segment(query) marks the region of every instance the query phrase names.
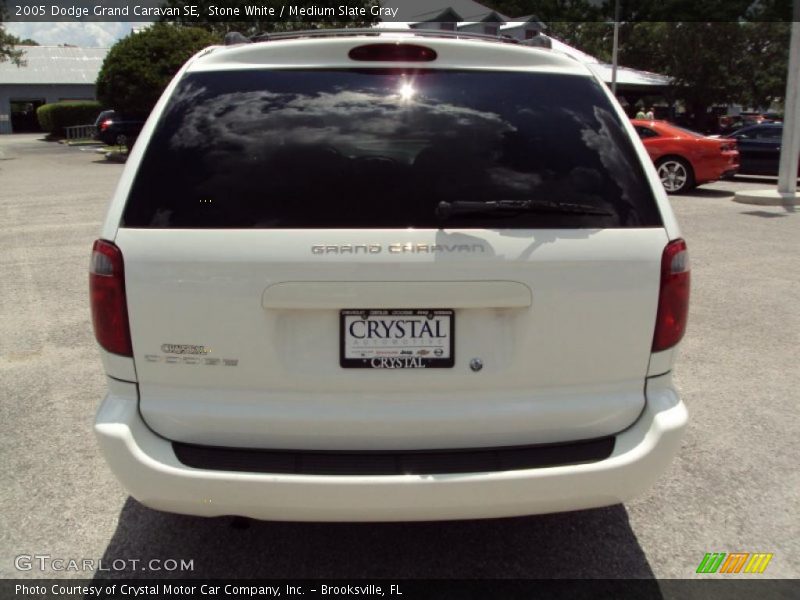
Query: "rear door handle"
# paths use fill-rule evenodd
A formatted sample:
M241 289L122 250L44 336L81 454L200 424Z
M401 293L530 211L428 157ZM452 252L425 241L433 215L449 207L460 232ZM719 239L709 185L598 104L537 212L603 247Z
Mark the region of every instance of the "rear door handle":
M267 309L339 309L357 307L396 309L413 308L526 308L532 305L532 291L526 284L513 281L441 281L437 282L401 281L370 281L362 282L334 281L278 282L267 287L262 294L262 306Z

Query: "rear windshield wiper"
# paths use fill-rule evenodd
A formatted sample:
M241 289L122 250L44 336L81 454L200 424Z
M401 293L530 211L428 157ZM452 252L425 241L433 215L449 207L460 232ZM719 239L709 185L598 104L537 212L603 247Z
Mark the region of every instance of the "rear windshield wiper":
M541 200L500 200L496 201L458 201L452 202L440 201L436 209L436 214L441 218L446 219L453 215L470 214L511 213L549 213L614 216L614 213L592 205L585 204L563 203Z

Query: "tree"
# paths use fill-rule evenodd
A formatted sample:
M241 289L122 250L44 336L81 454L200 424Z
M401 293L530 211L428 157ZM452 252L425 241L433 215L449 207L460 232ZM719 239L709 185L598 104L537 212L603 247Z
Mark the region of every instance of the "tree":
M4 62L10 60L19 66L24 66L24 51L17 49L16 46L20 44L18 38L6 32L0 24L0 62Z
M675 21L690 22L792 22L792 0L704 0L700 3L696 0L619 0L621 22L671 22ZM617 0L484 0L484 4L508 16L517 17L534 14L546 24L571 22L610 21L614 19Z
M595 57L604 62L611 62L612 57L613 27L612 23L594 21L590 22L570 21L549 23L546 33L551 36Z
M127 115L143 117L149 113L169 82L186 60L203 48L220 42L220 38L200 28L178 27L170 24L158 23L140 32L132 33L115 44L108 53L99 73L97 81L97 98L106 106L118 110Z
M791 2L786 0L704 0L700 3L696 0L619 0L620 20L626 22L734 22L746 20L777 21L791 21ZM582 21L611 21L614 17L617 0L485 0L484 3L497 11L512 17L534 14L546 23Z
M599 3L591 0L527 0L488 0L483 3L500 13L513 18L534 14L545 24L577 21L586 22L600 19L607 8L608 0L604 3Z
M674 99L682 100L693 117L696 128L709 128L707 109L713 105L737 103L755 106L766 106L784 94L789 42L789 24L785 22L744 22L728 21L706 22L625 22L620 25L619 63L633 68L661 73L672 78L673 84L668 93ZM611 60L613 28L610 23L590 22L555 23L548 33L606 62Z
M167 20L192 27L201 27L221 36L232 31L237 31L248 37L262 33L303 29L358 27L366 27L380 20L376 17L371 17L368 9L366 17L346 20L338 15L337 7L344 5L351 7L368 7L378 4L377 0L350 0L346 2L339 0L318 0L293 2L292 6L303 8L315 8L314 15L288 16L285 12L282 18L278 18L282 7L286 3L280 0L260 0L256 2L249 0L229 0L223 4L226 9L238 8L241 15L245 15L246 6L271 7L275 9L277 17L245 17L246 20L236 21L225 18L207 18L210 6L223 6L218 0L166 0L165 7L181 8L181 16L163 18ZM196 6L199 14L208 20L201 22L196 18L185 16L182 9L188 5ZM320 16L319 9L329 9L337 11L334 16Z
M784 95L792 4L786 0L705 0L701 3L693 0L620 0L621 14L619 56L619 64L670 76L674 83L668 94L674 99L681 99L695 116L695 126L704 127L708 107L717 104L739 103L754 106L767 106ZM587 0L544 0L534 3L530 0L487 0L491 7L513 17L534 12L548 27L547 33L605 62L611 62L613 31L614 0L591 2Z
M773 101L781 99L785 96L791 28L788 22L760 22L745 24L745 54L752 65L752 70L744 80L741 99L741 103L752 106L769 106Z
M24 52L15 48L15 46L20 45L21 40L10 34L5 31L2 24L5 14L5 4L4 0L0 0L0 62L10 60L19 66L24 65Z
M685 102L688 112L695 114L695 126L708 129L707 110L712 105L737 103L756 106L765 105L784 95L789 43L789 23L735 22L698 23L637 23L627 29L624 47L620 52L620 62L632 67L660 72L673 78L673 94Z

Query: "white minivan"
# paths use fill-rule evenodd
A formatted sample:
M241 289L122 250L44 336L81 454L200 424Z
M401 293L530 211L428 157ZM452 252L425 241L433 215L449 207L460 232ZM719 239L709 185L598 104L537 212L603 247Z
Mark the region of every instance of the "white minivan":
M581 509L623 502L650 486L669 464L680 445L688 414L672 383L673 358L686 324L689 289L688 254L660 181L632 126L607 88L583 65L562 53L485 37L443 32L353 30L297 33L206 49L191 59L168 86L133 148L92 254L90 281L93 322L109 386L94 426L104 457L130 494L148 507L185 514L304 521L388 521L500 517Z

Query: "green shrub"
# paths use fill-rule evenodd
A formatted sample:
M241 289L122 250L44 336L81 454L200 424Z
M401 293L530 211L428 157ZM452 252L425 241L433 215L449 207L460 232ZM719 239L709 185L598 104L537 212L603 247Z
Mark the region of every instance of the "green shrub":
M101 108L100 103L95 101L69 101L46 104L41 106L37 109L37 118L42 129L54 136L63 137L65 133L64 129L71 126L93 124Z
M36 113L39 124L42 130L49 133L51 132L53 128L51 116L51 109L53 105L46 104L37 108Z
M148 115L171 79L188 59L203 48L220 43L220 37L198 28L177 26L166 23L157 23L144 30L132 33L112 46L103 63L96 82L97 96L103 104L130 117L144 118Z

